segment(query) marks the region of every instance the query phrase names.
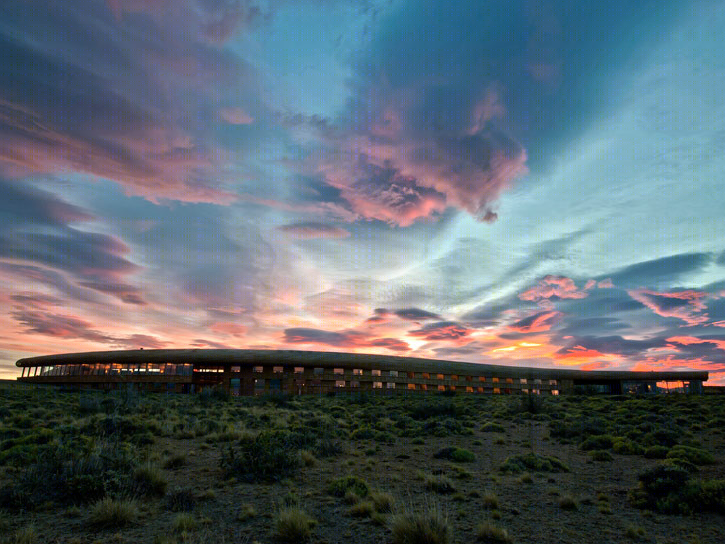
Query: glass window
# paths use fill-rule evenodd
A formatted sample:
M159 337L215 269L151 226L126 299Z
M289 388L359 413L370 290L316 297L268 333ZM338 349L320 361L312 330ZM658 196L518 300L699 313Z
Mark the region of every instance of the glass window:
M394 370L390 370L389 372L389 376L394 377L398 377L398 371Z
M420 384L420 389L426 391L427 389L427 385L425 384Z
M408 372L407 373L407 377L410 379L414 379L415 377L415 372L410 371Z
M444 385L438 385L438 391L445 391L446 389Z
M373 389L382 389L383 385L383 383L381 382L373 382Z
M466 392L471 393L473 392L473 387L469 386L466 387Z
M465 377L465 379L467 382L471 382L472 380L472 376L469 375Z
M409 383L407 386L408 390L415 390L416 388L416 384L412 383Z
M395 389L396 385L394 382L387 382L387 389Z
M451 375L450 379L453 381L458 381L458 375Z
M324 372L324 368L319 367L315 367L313 370L313 374L318 375L322 375Z
M377 369L373 369L372 372L372 376L381 376L381 370Z
M456 390L456 386L452 385L450 387L450 391L454 391Z
M520 381L521 384L527 384L527 379L525 378L521 378Z
M510 383L509 384L513 383L513 379L511 378L506 378L506 383Z
M497 387L493 389L493 393L496 394L500 394L501 391L499 387L498 389Z
M334 374L340 375L344 374L344 369L342 368L334 368L333 373L334 371Z
M423 372L422 375L423 379L430 379L430 373L426 372Z
M444 374L437 374L437 379L440 380L444 380L445 378Z
M484 383L486 382L486 378L482 376L480 377L479 378L479 382Z
M363 371L364 370L355 368L354 370L353 368L353 375L359 376L363 374Z
M263 366L254 366L253 368L253 372L256 373L263 373Z
M231 370L233 373L237 373L241 372L241 367L239 366L232 366Z
M273 366L273 373L276 374L282 374L284 369L283 368L282 366Z
M493 383L499 383L499 378L497 377L493 377L492 380Z
M557 380L553 379L549 380L549 385L555 385L553 386L557 385Z
M294 367L294 373L297 374L303 374L304 372L304 367Z
M351 380L350 385L353 388L359 388L360 386L360 381L358 380Z
M345 380L336 380L335 383L335 387L338 388L344 388L346 384Z
M478 387L477 390L478 393L482 393L484 392L484 388L482 387Z

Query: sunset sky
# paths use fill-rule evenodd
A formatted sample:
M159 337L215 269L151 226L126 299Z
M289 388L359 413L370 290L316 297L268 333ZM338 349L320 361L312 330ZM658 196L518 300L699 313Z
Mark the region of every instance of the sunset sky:
M725 1L439 0L5 0L0 3L0 304L0 377L15 377L17 358L61 352L196 347L350 351L515 365L593 369L702 369L711 372L710 384L725 382Z

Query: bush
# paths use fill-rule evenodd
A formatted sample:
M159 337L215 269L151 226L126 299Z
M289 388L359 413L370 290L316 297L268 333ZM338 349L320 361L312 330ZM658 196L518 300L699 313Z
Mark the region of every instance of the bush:
M134 470L132 487L136 495L147 497L151 496L160 497L164 497L167 486L167 481L164 475L160 469L150 464L146 464L138 467Z
M565 495L560 498L559 503L559 507L564 510L577 510L578 505L575 499L570 495Z
M624 438L615 438L612 446L612 450L616 453L624 455L640 455L644 453L644 448L631 440Z
M374 506L372 502L367 500L358 502L351 507L348 512L350 516L361 517L371 517L375 510Z
M392 511L392 506L394 501L393 497L389 493L381 492L373 492L368 496L372 502L376 512L383 513L388 513Z
M544 456L533 453L526 454L509 457L500 468L500 472L517 474L528 470L540 472L570 472L569 468L561 461L554 457Z
M483 432L505 432L505 428L501 425L497 423L493 422L488 422L483 425L482 426L480 430Z
M591 452L592 460L599 462L605 462L612 461L613 457L608 451L604 450L595 450Z
M445 459L457 462L471 462L475 461L475 455L468 450L456 447L447 447L440 450L434 454L434 458L441 459Z
M488 521L477 526L476 531L476 537L477 541L487 543L504 543L509 544L513 542L513 540L509 535L506 529L500 528L489 523Z
M456 489L450 479L442 475L435 475L426 477L425 482L426 489L433 491L437 493L444 494L452 493L456 491Z
M499 508L499 500L497 496L493 493L485 493L482 498L482 504L484 509L494 510Z
M682 445L676 445L670 449L666 456L668 458L672 459L674 458L683 459L695 465L703 465L712 464L716 461L713 456L707 452L701 449Z
M166 500L168 509L175 512L192 511L196 503L196 497L192 489L186 488L177 488L168 495Z
M655 445L645 449L644 453L644 457L650 459L665 459L669 451L669 447L659 445Z
M190 513L184 512L185 513L180 513L175 516L172 523L172 528L175 532L182 533L194 531L198 526L198 522Z
M185 465L187 460L185 455L181 454L176 454L166 459L163 464L163 468L169 470L173 469L177 469Z
M91 508L88 520L89 524L97 528L115 528L124 527L136 523L139 516L139 511L135 501L124 499L114 499L107 497L94 504Z
M390 525L394 544L449 544L451 541L451 535L452 531L447 519L440 514L436 508L429 508L420 513L405 513L394 516Z
M338 497L344 497L347 492L353 492L359 497L366 497L369 492L369 486L365 481L353 475L349 475L332 481L328 486L328 493Z
M296 447L291 443L290 438L291 433L284 431L264 431L255 436L243 436L238 443L238 453L231 444L222 457L221 463L228 476L234 476L248 483L278 481L288 476L299 466L300 462Z
M585 451L594 450L607 450L613 447L613 438L609 435L599 435L597 436L592 436L583 441L581 445L581 449Z
M316 520L308 516L304 511L297 507L281 509L276 519L276 535L277 540L287 543L293 543L304 542L310 539L313 529L316 524Z

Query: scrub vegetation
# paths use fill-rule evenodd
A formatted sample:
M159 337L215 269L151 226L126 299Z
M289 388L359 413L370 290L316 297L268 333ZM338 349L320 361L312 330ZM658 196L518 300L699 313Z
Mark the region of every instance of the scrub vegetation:
M71 392L4 381L0 385L0 542L184 543L189 542L449 543L466 542L618 542L633 540L662 543L689 541L718 543L725 532L725 403L717 396L574 396L526 398L505 396L417 394L231 397L213 389L202 395L141 394L131 390L112 392Z

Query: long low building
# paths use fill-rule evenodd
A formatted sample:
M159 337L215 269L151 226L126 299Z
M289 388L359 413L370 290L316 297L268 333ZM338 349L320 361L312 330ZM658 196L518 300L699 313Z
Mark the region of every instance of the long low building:
M612 394L670 392L701 393L709 374L705 371L636 372L632 371L586 371L567 369L506 366L403 357L348 353L278 350L175 349L92 352L60 354L21 359L15 364L23 369L19 380L24 382L109 390L129 387L162 392L194 393L210 387L222 387L233 395L256 395L274 393L301 394L319 394L334 391L354 392L359 391L382 392L397 390L414 391L452 391L476 394L508 394L525 393L554 395L577 392L606 393Z

